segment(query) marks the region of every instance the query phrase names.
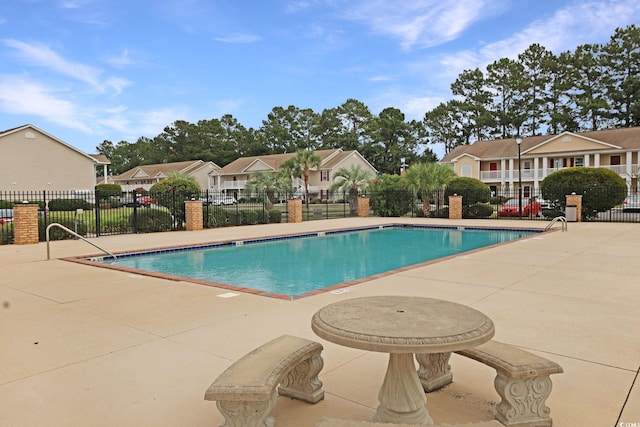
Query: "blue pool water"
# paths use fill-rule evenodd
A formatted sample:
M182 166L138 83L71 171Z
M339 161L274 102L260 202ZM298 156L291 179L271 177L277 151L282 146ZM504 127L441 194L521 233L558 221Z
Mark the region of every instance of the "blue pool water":
M524 230L493 230L446 228L408 227L404 226L322 233L304 237L298 236L215 245L202 248L181 248L162 253L120 256L115 264L119 266L247 288L293 297L316 290L475 249L528 236L535 232Z

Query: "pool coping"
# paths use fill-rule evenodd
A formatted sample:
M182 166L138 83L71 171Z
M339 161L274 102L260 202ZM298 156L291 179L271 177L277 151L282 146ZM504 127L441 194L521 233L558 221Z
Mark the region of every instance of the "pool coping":
M239 292L283 300L292 301L315 295L339 291L360 283L377 279L402 272L493 248L532 237L525 236L520 238L493 244L419 263L348 281L295 295L288 295L206 280L144 270L101 262L112 256L101 254L84 255L60 258L66 261L140 275L178 282L184 282L219 288L230 291ZM315 237L370 230L393 228L412 228L445 229L465 231L469 230L490 231L519 231L540 234L556 231L555 229L546 230L537 228L446 225L434 225L394 223L389 224L343 228L336 228L309 232L282 234L252 239L232 239L185 245L168 246L129 251L113 252L116 257L132 257L144 255L189 251L226 246L239 246L250 244L311 237Z

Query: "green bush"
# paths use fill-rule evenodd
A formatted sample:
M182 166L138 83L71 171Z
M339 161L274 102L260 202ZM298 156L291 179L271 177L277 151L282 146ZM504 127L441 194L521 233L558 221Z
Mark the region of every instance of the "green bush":
M121 196L122 190L120 184L99 184L95 186L100 198L118 197Z
M491 205L483 203L478 203L473 205L467 207L467 208L463 214L463 218L487 218L493 215L494 211L493 207Z
M211 207L203 209L203 219L209 228L219 227L223 227L229 225L229 218L227 212L224 208L218 207Z
M604 168L573 167L559 170L547 176L541 183L542 198L556 202L564 208L566 201L566 196L574 193L582 196L582 218L587 219L595 217L598 212L605 212L623 202L627 194L627 186L625 180L612 170Z
M271 223L280 223L282 220L282 214L281 210L273 209L268 211L268 221Z
M178 174L176 175L171 175L167 178L153 185L149 191L149 195L156 203L169 209L174 218L184 220L185 212L184 202L193 199L199 199L201 192L199 184L194 178Z
M150 232L159 232L172 230L173 226L173 217L169 211L162 209L148 208L150 209L141 209L137 211L137 231L141 233ZM133 213L129 217L130 226L135 230L135 217Z
M488 186L478 179L466 177L457 177L449 182L445 191L445 199L453 195L462 196L462 202L463 210L467 207L480 203L489 203L491 196L491 191Z
M129 221L127 216L122 216L102 215L100 222L100 233L125 233L131 230Z
M227 211L228 219L229 217L228 223L232 225L238 225L242 224L242 216L239 210L234 210L232 211Z
M261 224L265 224L268 223L269 219L268 215L268 211L264 210L265 209L261 209L256 211L257 213L257 223Z
M0 245L12 244L14 241L14 236L13 223L8 223L10 224L6 224L0 225Z
M241 224L252 225L257 223L258 221L258 212L255 210L243 210L239 212L241 213Z
M59 218L55 222L75 232L83 237L87 235L87 224L83 221L79 221L75 222L73 219ZM52 227L49 231L49 240L53 241L56 240L66 240L75 238L73 235L57 227ZM45 221L45 218L40 217L38 220L38 225L39 241L46 241L46 229L50 223L49 221Z
M370 207L378 216L387 217L399 217L411 212L411 206L413 198L412 193L406 188L406 184L401 176L385 174L371 181L369 188L370 192Z
M0 209L11 209L17 204L21 204L22 202L6 200L0 200ZM37 204L41 210L45 209L46 205L47 204L43 201L37 200L30 200L26 202L29 204Z
M80 209L88 210L92 209L91 203L83 199L54 199L49 201L48 205L49 207L49 211L74 211Z

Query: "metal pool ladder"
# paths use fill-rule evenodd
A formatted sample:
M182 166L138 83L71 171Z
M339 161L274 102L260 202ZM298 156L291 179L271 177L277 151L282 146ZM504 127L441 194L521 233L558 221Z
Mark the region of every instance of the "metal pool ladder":
M549 224L544 228L544 232L550 230L553 225L557 222L561 222L562 226L561 230L563 231L567 231L568 230L567 221L565 217L563 216L560 216L553 218Z
M117 257L110 252L102 248L70 229L58 223L52 223L47 226L46 231L47 256L47 260L50 260L50 247L49 242L50 244L49 232L50 228L55 227L59 228L88 243L98 249L107 254L113 258L114 262L117 261Z

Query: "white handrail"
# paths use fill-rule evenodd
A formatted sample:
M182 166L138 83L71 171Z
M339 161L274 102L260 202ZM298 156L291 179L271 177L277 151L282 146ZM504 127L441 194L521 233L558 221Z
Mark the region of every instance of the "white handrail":
M563 231L567 231L568 229L567 221L565 217L563 216L560 216L553 218L549 224L544 228L544 231L548 231L557 221L561 222L562 226L561 230Z
M47 256L47 260L50 260L50 246L49 231L51 227L57 227L75 236L76 237L81 239L107 254L112 257L114 261L117 261L117 256L93 243L77 233L62 225L58 223L52 223L47 226L46 231Z

